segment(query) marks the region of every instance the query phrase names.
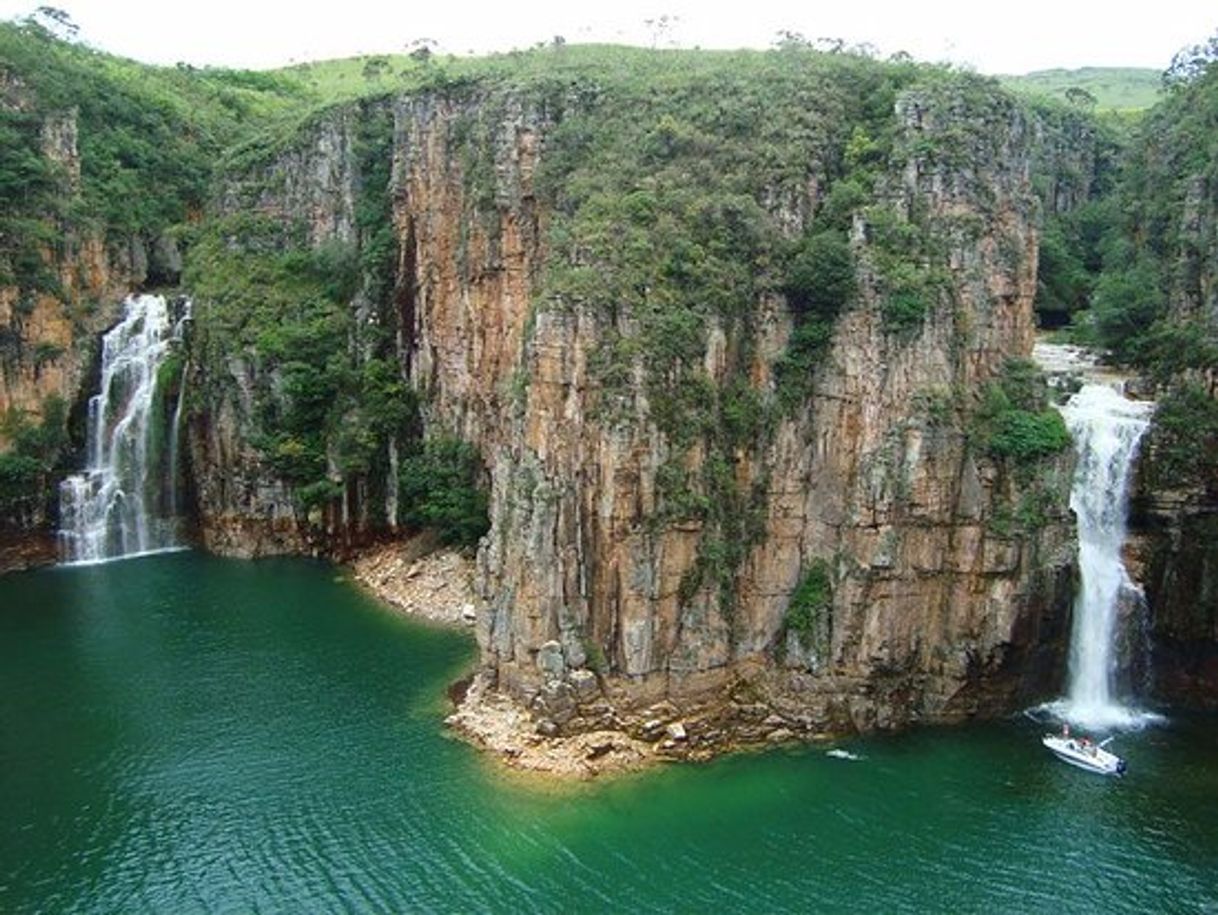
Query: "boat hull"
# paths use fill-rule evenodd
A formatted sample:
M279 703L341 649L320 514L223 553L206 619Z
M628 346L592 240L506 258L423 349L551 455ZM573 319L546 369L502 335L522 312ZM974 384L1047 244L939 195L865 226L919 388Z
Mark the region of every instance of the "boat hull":
M1043 745L1047 748L1060 760L1076 767L1095 774L1114 776L1120 776L1125 772L1126 766L1124 760L1096 745L1083 745L1072 739L1046 735L1042 740Z

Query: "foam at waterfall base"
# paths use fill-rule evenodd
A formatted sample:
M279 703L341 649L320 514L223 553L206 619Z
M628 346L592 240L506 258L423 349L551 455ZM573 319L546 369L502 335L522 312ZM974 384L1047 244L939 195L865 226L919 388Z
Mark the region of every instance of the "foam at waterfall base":
M1153 711L1123 706L1116 703L1094 704L1072 702L1067 699L1060 699L1027 709L1025 714L1038 721L1064 723L1086 730L1103 732L1134 731L1166 723L1166 717Z
M79 568L102 565L165 554L190 551L191 547L187 546L171 546L99 558L93 558L80 560L62 561L57 564L61 568Z

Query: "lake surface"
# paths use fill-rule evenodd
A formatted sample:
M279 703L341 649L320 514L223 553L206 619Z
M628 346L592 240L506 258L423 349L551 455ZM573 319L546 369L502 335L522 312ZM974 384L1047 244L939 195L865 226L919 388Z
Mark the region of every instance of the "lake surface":
M1122 781L1102 779L1056 762L1038 744L1039 727L1026 719L843 743L858 760L829 757L824 746L729 758L704 766L678 766L602 784L555 788L504 773L443 732L444 690L474 659L472 640L395 617L345 582L336 567L302 560L243 562L179 553L86 568L50 570L0 578L0 912L760 911L1037 911L1062 902L1069 911L1218 911L1218 719L1174 716L1164 726L1120 737L1115 748L1129 759L1130 775Z

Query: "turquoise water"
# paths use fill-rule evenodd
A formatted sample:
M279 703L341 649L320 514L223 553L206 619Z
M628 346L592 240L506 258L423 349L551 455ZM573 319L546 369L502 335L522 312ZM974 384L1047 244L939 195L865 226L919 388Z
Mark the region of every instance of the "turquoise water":
M1063 903L1070 911L1218 911L1218 720L1174 717L1163 727L1118 738L1132 771L1124 781L1105 780L1057 763L1037 744L1038 726L1025 720L848 742L858 761L828 757L823 746L728 758L706 766L678 766L603 784L556 789L504 774L443 732L444 689L474 658L469 637L420 626L385 613L324 564L296 560L244 563L184 553L87 568L54 570L0 578L0 912L772 911L1035 911Z

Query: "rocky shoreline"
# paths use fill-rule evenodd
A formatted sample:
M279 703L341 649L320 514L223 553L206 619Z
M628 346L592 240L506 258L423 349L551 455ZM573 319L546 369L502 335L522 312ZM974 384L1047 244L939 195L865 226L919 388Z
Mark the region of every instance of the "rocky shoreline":
M483 671L455 685L448 692L456 707L445 723L455 733L513 770L575 780L636 771L667 761L705 761L726 752L830 736L815 729L811 718L786 716L769 704L756 701L753 682L739 678L736 688L708 690L702 699L678 706L667 700L636 707L620 686L613 687L589 669L558 670L529 707L494 688ZM394 611L445 626L472 627L483 608L474 588L474 560L456 550L441 549L428 552L434 545L416 540L379 545L363 552L350 563L354 579ZM561 656L559 651L539 652L539 663L547 665Z
M631 705L622 688L588 690L582 700L571 699L572 718L561 726L545 714L546 699L536 699L529 708L492 687L485 673L476 674L447 724L462 737L494 755L510 768L565 778L584 779L636 771L664 762L705 762L723 754L800 742L829 741L852 730L848 725L830 732L808 715L785 714L775 702L761 700L754 692L760 687L758 681L739 679L734 689L710 691L679 705L667 699L643 707ZM547 683L550 709L564 681Z
M510 698L489 688L482 676L475 676L455 712L446 719L446 724L456 733L474 745L490 753L511 769L569 779L586 779L605 774L636 771L658 761L651 746L619 730L593 730L566 737L543 735L528 710Z
M436 623L457 626L472 626L476 619L479 602L473 590L474 562L458 551L450 549L430 550L432 545L419 538L378 545L361 552L350 563L354 579L397 612Z
M633 771L654 762L651 745L618 731L595 731L571 737L544 736L529 711L508 697L487 688L478 675L454 685L448 692L457 710L445 721L453 732L502 761L508 768L569 778L583 779L610 772ZM417 540L378 545L362 552L349 563L355 580L395 612L438 624L462 628L474 625L480 604L473 587L475 570L473 560L456 550L444 549L427 552L435 545Z

